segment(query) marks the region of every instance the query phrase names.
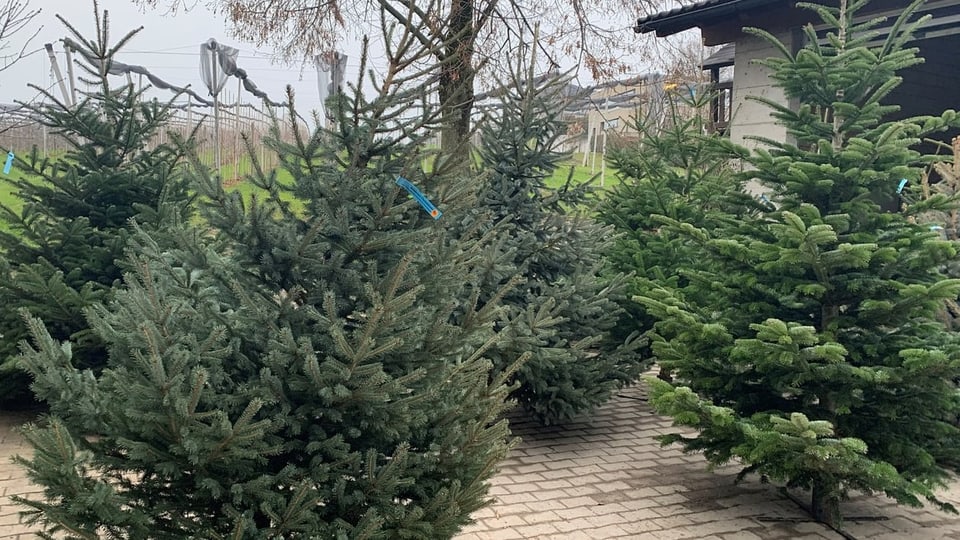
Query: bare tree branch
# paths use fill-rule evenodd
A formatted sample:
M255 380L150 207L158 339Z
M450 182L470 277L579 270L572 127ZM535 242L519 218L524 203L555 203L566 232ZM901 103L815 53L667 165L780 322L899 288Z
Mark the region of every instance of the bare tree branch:
M7 70L19 61L31 54L27 52L30 44L41 31L42 26L33 30L19 47L14 47L11 42L17 34L27 30L34 19L41 13L41 9L31 9L27 0L0 0L0 72ZM12 106L0 106L0 134L31 124L35 122L23 104Z
M23 43L19 48L14 48L14 52L10 53L4 52L12 47L11 40L15 35L21 32L41 13L41 9L30 9L28 1L22 0L3 0L0 4L0 72L9 68L27 55L27 49L32 41L39 33L42 27L36 28L33 32Z
M474 81L495 78L478 76L481 69L504 73L509 72L518 51L528 45L535 25L539 30L539 57L549 59L549 68L558 67L566 58L587 70L593 80L608 80L643 66L648 69L655 64L654 42L650 37L636 35L632 30L636 18L662 9L667 0L301 0L203 0L206 7L227 17L235 37L254 44L274 48L282 59L289 61L309 59L318 54L329 54L350 33L359 34L382 21L384 12L395 20L406 36L416 40L423 49L432 51L439 77L438 89L443 106L454 110L447 119L463 137L469 130L470 111L474 105ZM190 0L130 0L139 5L154 7L162 3L174 10L185 8ZM370 18L376 11L381 16L377 19Z

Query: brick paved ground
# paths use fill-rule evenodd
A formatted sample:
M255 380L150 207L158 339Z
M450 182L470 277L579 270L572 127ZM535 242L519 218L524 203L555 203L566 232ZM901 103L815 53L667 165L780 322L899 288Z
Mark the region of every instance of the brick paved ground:
M810 522L801 510L772 487L751 480L734 487L734 467L708 473L701 456L684 456L675 448L660 448L653 436L673 431L669 421L652 413L640 388L628 389L589 418L560 427L540 428L530 423L516 422L513 430L524 439L492 483L496 503L476 514L476 522L455 540L503 540L533 538L602 540L608 538L733 540L844 539L822 525ZM934 510L901 508L882 498L858 498L844 505L845 515L881 517L882 521L848 521L847 531L860 540L929 540L960 539L960 517L940 513ZM24 540L35 537L19 523L19 509L10 504L9 495L36 492L9 457L28 450L12 428L26 420L26 415L0 415L0 540ZM960 505L960 482L944 496Z
M35 493L39 490L28 482L22 468L11 462L12 456L19 454L28 454L28 446L13 429L31 418L27 414L3 412L0 416L0 539L9 540L24 540L37 538L27 527L21 524L20 513L23 508L12 504L9 496Z
M574 540L611 538L733 540L844 539L821 524L810 522L803 510L772 487L751 479L737 486L732 483L738 469L729 467L713 472L706 471L702 455L685 456L675 447L661 448L654 436L676 431L669 421L652 413L641 387L627 389L591 417L560 427L542 429L531 423L514 423L514 432L524 439L494 478L492 492L497 502L474 515L477 523L464 531L456 540L503 540L533 538ZM892 540L960 539L960 517L929 509L900 508L884 498L857 498L845 504L844 515L882 517L882 521L847 521L846 531L857 539ZM943 496L960 507L960 481Z

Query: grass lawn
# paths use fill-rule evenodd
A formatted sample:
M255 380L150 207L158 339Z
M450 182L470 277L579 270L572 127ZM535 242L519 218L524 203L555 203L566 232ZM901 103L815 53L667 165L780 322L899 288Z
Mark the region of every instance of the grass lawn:
M21 201L16 196L15 189L9 182L5 181L0 184L0 204L10 207L18 211L22 205ZM11 175L6 176L3 178L12 178L16 175L12 172Z
M597 163L592 174L590 165L582 166L582 155L577 155L567 161L560 167L546 181L547 187L556 188L563 186L567 180L572 167L573 171L573 183L580 184L595 178L592 185L597 188L607 188L620 182L615 170L607 165L603 179L603 187L601 183L600 163Z
M16 193L16 188L12 185L10 181L18 180L27 176L22 170L18 169L14 165L9 175L4 175L0 171L0 204L9 208L18 213L22 210L23 203ZM0 230L4 231L8 230L7 224L0 222Z
M589 181L593 177L595 187L600 187L599 162L595 168L595 172L591 173L590 166L582 166L582 155L575 155L565 163L546 180L547 187L559 188L566 182L572 167L573 171L573 181L577 184ZM235 190L239 192L247 199L259 190L244 177L251 169L248 158L244 158L235 172L235 164L231 162L222 168L222 174L228 190ZM15 193L15 189L8 180L14 180L25 177L25 173L15 166L9 175L0 175L0 203L18 212L22 208L22 203ZM607 166L603 187L609 187L619 182L616 171ZM279 171L279 182L287 182L291 180L290 175L284 171ZM0 230L6 230L6 226L0 222ZM284 198L289 200L293 197L285 193Z
M582 165L583 159L582 154L578 154L565 161L546 181L546 185L551 188L559 188L565 184L572 167L573 171L573 182L578 185L595 178L593 185L598 188L606 188L619 183L616 171L608 166L602 179L604 183L601 187L600 160L599 154L593 173L591 167ZM222 167L222 174L228 189L236 189L246 196L257 190L246 179L246 175L253 171L248 156L240 159L239 168L232 162ZM280 182L285 182L290 180L289 174L280 170L279 177Z

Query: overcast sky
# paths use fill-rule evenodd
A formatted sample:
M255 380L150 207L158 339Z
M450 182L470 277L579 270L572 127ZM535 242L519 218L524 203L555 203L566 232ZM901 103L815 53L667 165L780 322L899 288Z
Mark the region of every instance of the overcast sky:
M142 65L155 75L175 86L191 85L193 90L203 96L209 95L200 78L200 45L211 38L241 50L237 64L248 73L249 79L275 101L285 101L285 87L290 84L295 91L297 108L303 116L310 117L309 112L321 106L314 66L288 65L272 62L273 50L255 50L253 45L229 38L225 18L204 9L205 0L187 0L186 5L195 4L191 11L168 15L164 8L140 10L131 0L99 0L100 10L109 10L113 43L130 30L143 26L142 30L117 58L120 62ZM29 101L37 94L26 85L32 83L59 94L58 87L51 75L49 59L43 49L43 43L53 43L61 69L65 69L65 58L59 40L67 35L67 31L54 15L60 14L85 35L92 35L94 30L93 0L25 0L33 7L42 9L41 15L34 20L31 32L42 24L42 32L30 43L30 50L40 50L0 74L0 104L8 104L18 100ZM356 80L360 56L357 36L350 36L349 41L339 47L349 55L346 77L348 81ZM235 103L238 82L233 78L227 85L221 98L224 103ZM30 32L24 31L14 37L11 45L18 48ZM581 70L576 80L581 85L591 84L590 77ZM240 98L245 102L259 105L260 101L244 91ZM371 67L375 68L380 51L371 51ZM623 39L637 39L627 28ZM159 0L161 6L169 5L169 0Z
M240 49L239 66L247 71L249 78L275 101L285 101L285 85L291 84L296 92L298 109L302 111L313 110L319 106L316 71L311 67L289 66L271 63L271 50L255 50L251 45L229 38L224 18L207 11L200 2L189 12L166 16L163 9L142 11L129 0L99 0L100 10L109 10L112 42L139 26L145 27L116 59L121 62L142 65L165 81L178 86L190 85L199 95L208 95L199 75L200 45L211 38ZM44 43L54 43L62 69L65 64L59 39L67 35L67 31L54 15L60 14L85 35L93 36L94 26L92 0L30 0L31 7L42 8L42 14L33 22L44 25L42 31L30 45L30 50L42 49ZM28 82L44 87L51 86L50 65L46 53L41 50L0 74L0 103L11 103L15 100L30 100L36 93L27 87ZM359 60L355 52L349 58L347 72L349 80L356 76ZM236 95L236 82L228 83L225 90L233 100ZM13 38L13 46L22 46L26 31ZM256 102L252 95L244 93L242 100Z

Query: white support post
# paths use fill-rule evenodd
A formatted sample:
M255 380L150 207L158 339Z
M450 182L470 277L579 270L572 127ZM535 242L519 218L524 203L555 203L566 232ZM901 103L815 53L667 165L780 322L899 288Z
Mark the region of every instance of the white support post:
M48 43L44 45L51 63L51 69L56 78L64 103L69 106L71 105L71 101L65 81L56 58L52 43Z
M605 125L603 133L602 149L601 156L601 171L600 186L603 187L605 186L605 166L606 160L605 160L607 144L607 129Z
M240 99L242 88L242 79L238 78L238 91L236 99L236 108L235 137L234 160L235 163L234 174L235 179L239 180L241 176L240 173L240 161L241 149L240 142L241 120L241 106Z
M64 44L65 57L69 81L70 99L70 103L72 106L77 104L77 94L73 64L72 59L72 52L71 48Z
M589 155L590 154L591 136L592 131L590 127L590 117L589 112L587 113L586 132L587 137L586 144L583 153L582 167L586 167Z
M599 134L595 133L593 137L593 146L591 156L591 175L595 173L596 167L597 147L599 143Z
M214 137L216 174L218 175L222 174L222 169L220 141L220 129L219 106L219 102L218 98L219 92L213 92L214 112ZM218 58L215 57L212 63L213 76L212 79L215 85L218 78L217 70L218 68Z

